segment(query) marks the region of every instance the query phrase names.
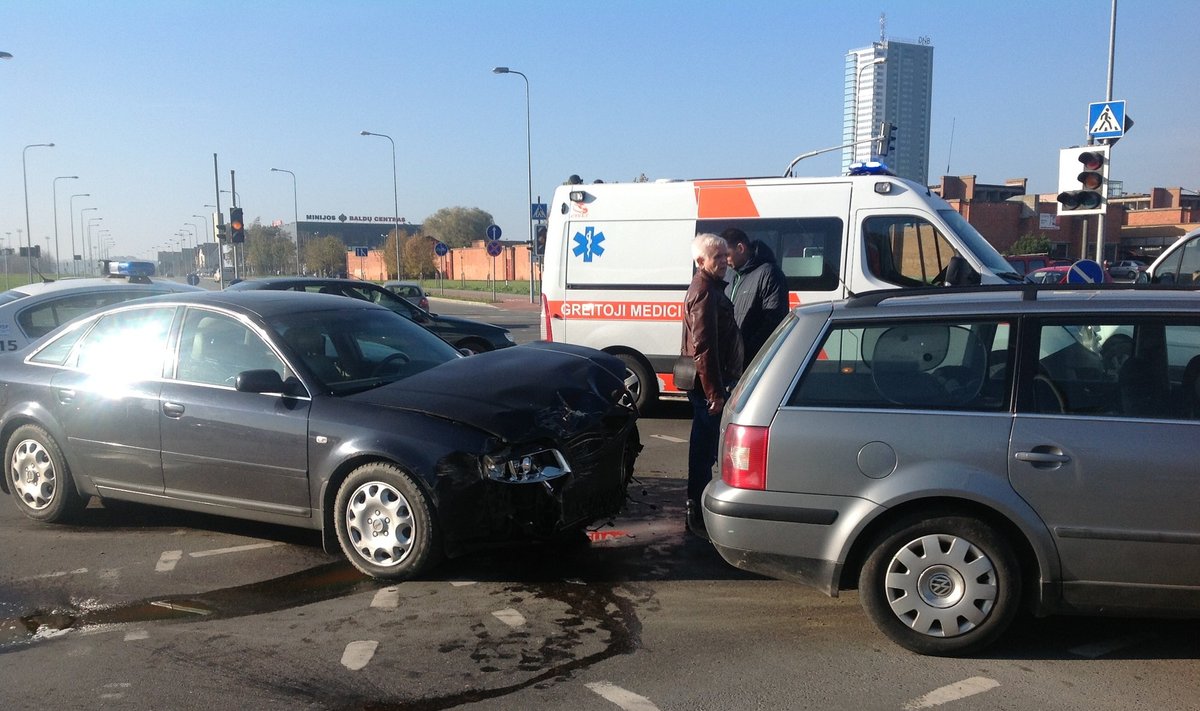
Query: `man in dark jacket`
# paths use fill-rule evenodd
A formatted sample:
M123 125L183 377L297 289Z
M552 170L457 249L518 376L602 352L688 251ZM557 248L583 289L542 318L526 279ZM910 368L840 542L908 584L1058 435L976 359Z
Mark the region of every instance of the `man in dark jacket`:
M734 275L727 292L734 306L735 318L741 332L744 346L744 357L747 362L758 352L774 329L786 316L788 309L788 292L785 277L769 247L759 241L751 241L741 229L729 228L720 235L728 243Z
M703 523L700 513L700 500L704 489L712 478L712 467L716 463L721 413L730 389L740 375L743 367L742 342L734 317L733 305L724 293L725 285L723 280L728 264L729 249L724 240L713 234L700 234L693 240L692 249L696 270L685 298L684 323L681 355L693 357L696 370L696 381L687 392L694 411L689 443L687 501L687 529L703 536Z

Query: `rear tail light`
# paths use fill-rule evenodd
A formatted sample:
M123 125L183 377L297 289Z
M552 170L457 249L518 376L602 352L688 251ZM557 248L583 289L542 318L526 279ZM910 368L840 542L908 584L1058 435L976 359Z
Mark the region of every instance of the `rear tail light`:
M769 428L729 424L725 432L721 468L722 481L733 488L765 490L767 453L769 437Z

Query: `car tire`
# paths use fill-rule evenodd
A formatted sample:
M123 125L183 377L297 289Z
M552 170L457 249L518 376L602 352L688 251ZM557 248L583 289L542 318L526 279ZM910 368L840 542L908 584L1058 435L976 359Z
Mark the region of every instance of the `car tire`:
M884 532L874 545L860 573L859 587L861 604L874 624L895 643L915 653L939 656L970 655L993 643L1012 623L1018 611L1021 586L1021 571L1013 549L993 527L973 518L948 516L924 520L905 519Z
M490 344L480 339L468 338L462 340L456 344L457 348L469 350L474 354L479 354L493 350Z
M626 371L625 378L625 385L633 397L636 406L639 412L644 412L657 400L658 392L656 376L640 357L626 353L619 353L615 355L624 363Z
M6 448L7 484L19 509L29 518L48 523L67 521L82 508L83 501L78 493L60 448L47 431L37 425L22 425L11 435Z
M334 513L337 538L345 556L359 570L372 577L390 580L403 580L413 578L433 566L440 557L436 524L429 498L415 481L396 466L384 463L371 463L360 467L350 473L338 490Z

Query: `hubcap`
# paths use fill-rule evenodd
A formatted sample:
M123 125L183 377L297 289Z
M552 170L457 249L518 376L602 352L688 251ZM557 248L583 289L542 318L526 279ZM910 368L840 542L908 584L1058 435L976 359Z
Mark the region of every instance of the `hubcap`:
M354 549L364 560L378 566L391 567L398 565L407 558L414 544L416 524L408 501L397 489L386 483L377 481L364 484L357 488L350 497L344 511L347 532Z
M50 456L41 444L34 439L21 441L15 448L9 465L10 479L13 485L15 495L28 507L35 510L43 510L52 503L57 489L57 476Z
M893 612L903 623L920 634L937 637L953 637L975 629L987 619L995 604L998 590L995 569L990 559L976 546L966 539L946 534L931 534L911 541L899 549L888 564L884 583L886 598Z

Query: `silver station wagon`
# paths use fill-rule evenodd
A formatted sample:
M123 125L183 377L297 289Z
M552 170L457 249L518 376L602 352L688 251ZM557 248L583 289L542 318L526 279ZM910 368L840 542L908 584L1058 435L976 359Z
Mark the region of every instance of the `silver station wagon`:
M725 560L742 569L813 585L831 596L856 587L869 618L893 641L917 653L940 655L972 655L997 640L1020 612L1194 616L1200 609L1200 470L1194 450L1200 434L1200 292L1178 290L1029 284L1024 286L872 293L841 303L799 307L781 325L732 393L723 424L720 473L703 495L703 514L711 540Z

